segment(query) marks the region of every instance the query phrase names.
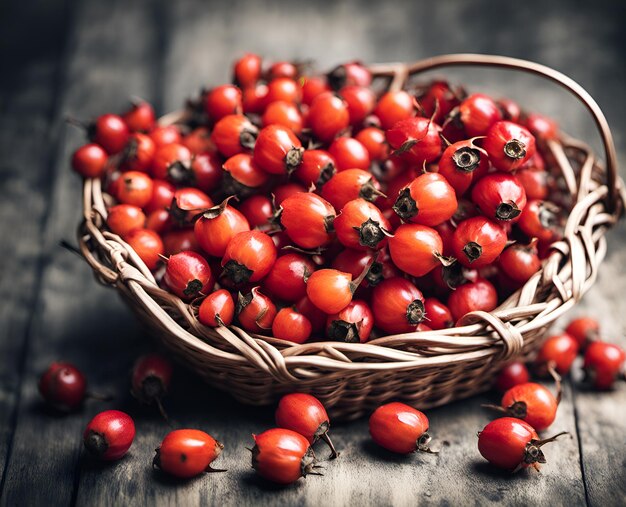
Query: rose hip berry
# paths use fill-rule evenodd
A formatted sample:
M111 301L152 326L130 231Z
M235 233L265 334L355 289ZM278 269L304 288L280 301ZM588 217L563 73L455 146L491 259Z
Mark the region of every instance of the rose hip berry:
M132 387L131 392L136 399L147 405L156 404L163 417L167 419L161 400L167 393L170 387L173 369L171 362L166 358L159 354L150 354L138 358L134 365L132 373Z
M491 126L487 132L483 143L483 147L488 154L491 162L497 170L506 171L513 171L519 168L535 154L535 137L525 128L512 122L504 121L499 121Z
M376 325L385 332L392 334L409 332L414 331L419 324L423 321L426 316L423 293L410 281L400 277L394 277L382 281L374 288L371 303L374 314Z
M286 307L277 312L272 324L272 335L276 338L285 340L299 344L306 342L309 338L312 332L312 326L308 318L292 307Z
M238 233L231 239L226 248L221 264L225 274L235 285L239 285L250 282L257 282L266 276L272 268L277 256L276 248L270 237L265 233L253 230Z
M40 378L38 386L41 395L46 403L57 410L64 412L69 412L77 409L83 402L86 396L87 382L82 372L72 364L65 362L53 362Z
M72 169L85 178L96 178L101 176L104 172L108 159L108 155L100 145L94 143L90 143L82 146L75 151L72 157Z
M218 327L222 325L230 325L233 320L235 312L235 305L231 294L226 289L220 289L208 295L202 302L198 310L198 319L202 324L213 327Z
M509 174L494 173L485 176L478 181L472 190L472 199L484 215L493 220L505 222L514 222L518 219L526 205L526 194L524 188L515 176Z
M437 454L428 447L431 438L428 432L429 428L429 421L425 414L403 403L394 402L378 407L369 420L369 431L375 443L392 452L402 454L408 454L416 451Z
M586 348L583 367L586 375L586 379L593 388L600 390L607 390L612 388L615 382L619 377L624 375L624 364L626 360L626 353L623 349L616 345L600 341L594 341Z
M454 256L466 267L479 267L487 265L496 260L505 247L507 240L507 235L504 229L499 225L483 217L474 217L463 221L457 227L453 235L452 242L452 248Z
M426 173L417 177L405 188L401 190L392 208L402 220L429 226L436 226L448 220L455 214L458 205L455 190L442 175L435 173Z
M517 361L506 364L500 371L495 381L495 388L502 392L505 392L517 385L526 383L530 381L530 375L527 368L524 363Z
M153 460L153 466L175 477L186 479L199 475L204 472L217 471L211 468L211 464L220 454L224 446L207 433L194 429L182 429L169 432L156 450L156 454Z
M565 332L571 336L577 341L580 348L583 349L591 342L599 340L600 336L600 327L598 321L593 318L584 316L575 319L570 322L565 330Z
M182 299L188 301L202 294L207 294L213 289L214 278L208 263L202 256L197 253L189 251L184 251L171 256L167 260L167 267L163 278L164 282L173 293L177 295Z
M83 437L84 445L91 455L99 459L107 461L112 461L121 459L128 451L132 444L135 436L135 426L131 417L125 413L117 410L108 410L98 414L90 421L85 430Z
M329 315L326 324L326 336L330 339L336 341L342 341L350 343L364 343L368 340L374 324L374 316L367 302L360 300L353 300L344 308L340 311L332 315Z

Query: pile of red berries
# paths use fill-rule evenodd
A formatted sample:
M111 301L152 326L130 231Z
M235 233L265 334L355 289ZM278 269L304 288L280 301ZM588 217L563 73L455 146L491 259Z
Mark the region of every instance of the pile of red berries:
M515 102L472 93L439 80L403 90L381 90L366 67L356 62L341 65L326 75L309 75L298 65L282 61L266 67L260 57L249 53L235 63L233 82L204 91L197 100L190 100L179 124L158 126L152 106L140 100L121 116L106 113L86 128L91 141L74 153L73 168L85 177L102 179L110 196L107 226L134 249L162 286L198 308L198 320L209 326L229 325L236 320L246 330L302 344L312 337L359 342L381 335L450 327L470 310L492 311L501 299L526 282L539 269L551 243L561 236L563 211L570 203L551 172L556 165L545 144L559 135L555 122L541 115L524 113Z

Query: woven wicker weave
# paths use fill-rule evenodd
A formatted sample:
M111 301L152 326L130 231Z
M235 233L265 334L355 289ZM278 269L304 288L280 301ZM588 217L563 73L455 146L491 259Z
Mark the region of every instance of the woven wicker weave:
M366 414L385 401L399 400L421 408L441 405L488 389L497 370L511 358L532 356L547 326L575 305L594 282L606 251L605 232L618 219L623 203L622 182L618 179L614 145L606 120L596 103L578 84L556 71L534 63L503 57L479 55L445 55L410 64L373 65L369 68L375 76L389 76L389 88L400 89L410 75L442 66L475 65L515 69L541 75L561 85L580 99L590 111L600 131L605 150L606 168L598 162L587 145L564 135L548 144L575 203L565 226L564 239L555 244L541 271L491 313L474 312L462 318L462 326L445 330L413 333L382 337L364 344L317 342L298 345L272 338L252 335L235 326L211 329L199 323L192 307L158 287L153 276L133 250L121 238L104 230L107 211L100 180L91 179L84 182L84 220L79 229L79 241L81 252L101 282L116 287L138 316L184 364L213 386L227 391L244 403L257 405L273 403L281 394L296 391L309 392L319 397L334 417L349 419ZM175 114L162 118L162 123L171 123L180 116Z

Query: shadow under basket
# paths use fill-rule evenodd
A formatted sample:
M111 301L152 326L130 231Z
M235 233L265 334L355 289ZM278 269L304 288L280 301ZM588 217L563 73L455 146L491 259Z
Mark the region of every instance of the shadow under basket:
M370 70L375 77L387 80L389 89L401 89L411 75L445 66L486 66L513 69L539 75L562 86L581 100L590 112L600 132L605 151L605 164L600 164L586 143L564 136L547 143L574 203L565 226L563 239L554 244L540 271L491 313L474 311L460 320L459 327L381 337L364 344L332 342L316 342L299 345L269 337L252 335L235 326L212 329L200 324L192 307L158 286L152 274L133 250L118 236L105 230L107 211L100 179L87 179L84 183L84 219L78 230L80 250L100 282L115 287L140 319L184 365L194 371L209 384L232 394L237 399L249 405L266 405L274 402L283 394L296 391L314 394L322 401L334 418L351 419L366 415L384 402L401 401L422 409L440 405L485 391L490 387L498 370L507 362L517 358L528 359L534 355L548 326L575 305L594 282L606 251L605 233L619 218L623 205L623 185L617 176L615 148L606 119L593 99L574 81L554 70L535 63L505 57L463 54L438 56L411 64L391 64L371 65ZM162 125L176 122L181 113L174 113L161 119Z

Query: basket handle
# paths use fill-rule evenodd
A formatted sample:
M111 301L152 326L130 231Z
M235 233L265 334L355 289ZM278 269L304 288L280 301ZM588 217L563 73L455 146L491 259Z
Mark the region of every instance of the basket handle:
M446 66L478 66L503 68L517 70L537 75L554 82L567 90L581 101L592 115L601 137L605 150L608 193L607 198L607 208L610 213L618 214L619 192L617 185L617 156L613 138L606 118L597 103L585 89L572 79L558 71L547 66L526 60L502 56L478 54L446 54L425 59L412 63L374 64L368 67L373 76L390 76L394 78L392 85L402 85L410 75Z

